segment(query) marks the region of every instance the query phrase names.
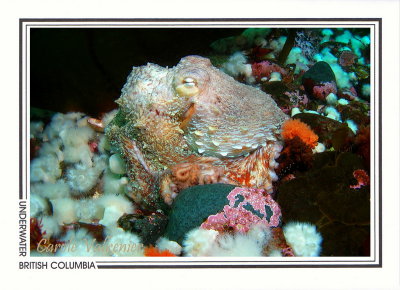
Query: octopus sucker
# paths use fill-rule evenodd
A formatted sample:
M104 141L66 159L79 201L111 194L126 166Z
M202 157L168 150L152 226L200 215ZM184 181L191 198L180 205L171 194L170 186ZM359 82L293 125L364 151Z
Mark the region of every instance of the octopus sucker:
M129 195L142 206L150 208L157 206L156 199L161 198L169 205L178 192L189 185L221 182L270 189L275 178L276 159L281 148L280 141L280 129L283 122L288 118L279 108L270 96L257 88L242 84L213 66L208 59L198 56L186 56L175 67L166 68L153 64L133 68L118 100L119 112L112 122L106 127L105 131L115 151L121 153L127 164L128 176L132 185Z

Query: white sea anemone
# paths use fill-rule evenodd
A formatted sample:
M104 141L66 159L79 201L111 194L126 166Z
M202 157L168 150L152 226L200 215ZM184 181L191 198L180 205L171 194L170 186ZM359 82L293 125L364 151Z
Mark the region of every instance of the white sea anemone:
M319 256L321 250L322 236L316 231L316 226L308 223L296 222L290 222L284 226L283 230L285 238L287 242L292 248L294 252L295 256L306 257L310 257Z
M31 162L30 167L30 181L33 182L43 181L44 182L50 182L54 183L61 176L62 172L58 158L54 155L45 155L47 156L42 156L35 159Z
M42 228L43 238L48 239L59 235L61 231L61 229L56 219L52 216L42 216L41 219Z
M128 256L144 256L144 247L139 237L135 234L125 231L119 228L113 232L111 236L107 236L106 244L110 250L112 255L117 257Z
M63 142L64 146L69 147L76 147L82 144L87 144L90 139L94 136L94 130L87 126L83 127L74 127L66 129L60 132L60 136Z
M292 117L297 114L301 113L300 109L298 107L294 107L293 109L292 107L291 115Z
M126 173L126 164L124 160L121 156L120 154L113 154L109 159L109 167L112 173L119 174L121 175Z
M323 36L322 41L321 39L321 43L329 41L331 36L334 34L332 30L330 29L323 29L321 32L321 33Z
M333 107L330 106L326 107L325 111L326 117L330 118L334 120L341 121L341 117L340 114L334 107Z
M346 43L346 44L350 42L350 41L353 37L350 31L348 30L344 30L343 33L335 38L335 41L338 42Z
M49 155L55 155L58 159L59 161L63 161L64 159L64 155L62 149L61 151L62 142L60 138L56 138L48 142L44 142L39 150L39 154L40 156Z
M30 216L33 217L37 217L41 215L46 211L48 210L48 202L44 198L37 194L31 194L30 197Z
M66 114L58 113L52 117L51 123L47 126L46 127L43 133L43 138L45 141L48 140L52 140L60 136L60 132L69 128L71 128L75 126L77 119L81 118L84 115L81 113L70 113Z
M325 151L326 149L325 145L322 143L318 142L317 146L316 146L312 149L313 153L320 153Z
M98 222L107 227L117 227L117 222L120 217L124 214L129 214L133 213L135 209L132 203L127 198L122 195L107 194L109 195L104 195L98 199L98 202L101 207L104 208L104 213L103 218Z
M343 98L340 98L338 101L339 104L342 105L348 105L349 103L349 101Z
M43 130L44 126L44 123L40 121L41 122L32 122L31 120L30 125L30 138L36 138L41 139L42 137Z
M252 69L251 64L247 64L247 57L241 52L237 52L232 55L229 58L227 62L223 64L221 68L224 72L233 77L238 77L242 75L246 77L246 82L249 83L253 83L255 80L252 74Z
M269 80L269 82L274 81L281 81L282 79L281 74L278 72L273 72L272 71L271 76Z
M280 250L273 250L267 255L270 257L283 257L283 256Z
M106 167L105 157L101 156L96 156L94 160L94 166L92 167L82 163L78 163L68 169L66 174L67 178L67 182L70 187L74 190L72 193L78 195L86 192L93 188L99 179L100 176Z
M89 223L93 222L95 220L99 220L103 217L104 209L97 201L96 199L82 199L76 202L76 214L80 222Z
M70 195L70 189L68 185L66 184L64 180L60 179L61 180L57 180L57 182L53 183L32 183L30 188L31 194L36 194L49 199L55 199L69 197Z
M66 174L67 178L68 185L74 190L72 194L78 195L86 192L93 188L99 178L100 172L91 167L89 167L81 163L79 163L74 166L68 169Z
M87 126L82 127L78 127L74 126L74 127L66 129L60 132L60 136L62 140L64 147L64 160L69 163L81 162L87 166L92 166L92 160L93 154L90 150L88 143L90 139L94 137L94 130Z
M92 165L92 158L94 154L91 151L89 145L85 143L86 144L81 144L74 147L70 146L64 147L64 152L63 150L64 157L64 161L68 163L74 163L81 162L85 165L89 167L93 166Z
M89 256L87 257L96 256L103 256L96 251L96 245L99 245L94 238L87 230L83 229L77 230L69 230L60 240L66 243L64 247L57 251L56 256L63 257L82 257Z
M106 194L124 194L126 190L127 184L128 186L129 181L127 177L120 177L120 175L115 174L111 172L109 171L111 170L106 170L106 171L103 177L103 193Z
M271 238L271 234L269 228L264 225L256 225L250 229L248 233L244 233L226 234L219 236L216 243L214 243L210 252L210 256L220 256L243 257L248 257L263 256L263 249L264 245L268 243Z
M371 89L370 84L364 84L362 85L362 89L361 91L362 95L367 97L370 96Z
M326 98L327 103L330 105L336 105L338 101L337 97L334 93L330 93Z
M307 66L309 63L308 59L305 57L303 53L301 48L297 47L293 47L290 52L286 60L285 64L296 64L295 74L296 73L300 72L301 69L305 69L305 71L308 67Z
M356 134L358 130L358 126L357 125L354 121L349 119L350 120L346 120L346 122L348 126L352 131L355 135Z
M159 238L156 244L156 247L160 250L162 251L167 250L177 256L178 256L181 254L182 250L182 248L177 242L173 241L170 240L164 237L160 237L162 238Z
M60 199L51 200L51 202L53 209L53 214L57 221L60 225L73 223L78 221L78 219L76 211L77 206L76 205L76 201L70 198L58 198Z
M183 242L183 250L186 256L210 256L212 248L219 234L216 230L208 230L200 228L195 228L187 233L184 241Z
M282 36L280 37L269 42L269 43L268 47L272 49L273 51L266 56L270 57L275 57L274 53L275 54L278 54L282 49L287 39L287 37L286 36Z

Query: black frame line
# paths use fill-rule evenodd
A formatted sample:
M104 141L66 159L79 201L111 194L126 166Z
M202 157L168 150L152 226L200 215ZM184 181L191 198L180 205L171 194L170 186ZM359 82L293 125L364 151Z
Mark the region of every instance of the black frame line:
M330 22L340 21L342 22L347 21L351 22L356 21L362 22L371 21L371 22L376 21L381 22L383 18L21 18L19 22L231 22L235 21L240 22L266 22L303 21L310 21L319 22L317 21Z
M281 264L273 265L217 265L213 264L201 265L184 265L184 263L241 263L245 264L252 263L272 263L268 261L164 261L95 261L97 269L187 269L210 268L382 268L382 142L382 18L254 18L19 18L19 25L19 200L28 200L28 187L28 153L27 148L25 156L26 164L25 172L26 184L23 184L23 148L27 146L23 141L23 117L23 109L25 104L25 113L28 113L26 98L28 90L27 84L28 74L26 64L24 72L24 62L27 58L28 46L26 41L28 25L32 27L43 25L35 22L52 23L52 27L65 26L74 26L81 22L79 26L99 25L104 24L109 27L127 25L136 28L143 28L145 21L147 26L157 26L161 29L160 25L167 26L198 26L207 23L211 26L223 25L225 27L233 26L242 27L271 25L272 24L292 26L329 26L333 24L315 23L296 24L289 23L279 24L279 22L350 22L350 24L335 23L336 26L355 26L364 25L374 27L375 47L374 64L375 72L379 72L378 80L374 76L374 85L379 84L378 93L375 97L374 102L378 102L376 110L379 114L379 118L375 121L379 128L374 130L374 137L379 137L378 142L374 139L374 145L379 144L379 150L373 152L374 165L377 157L379 161L378 173L379 177L379 183L377 188L376 183L377 178L374 174L375 188L379 190L374 206L379 209L379 245L377 246L376 235L374 235L375 247L374 252L378 246L379 260L378 264L320 264L324 263L353 262L344 260L328 261L279 261L273 261L281 263L292 263L288 265ZM25 27L25 54L23 48L23 29L26 22L30 22ZM373 263L377 261L376 252L373 261L356 261L360 263ZM113 263L136 263L133 265L113 265ZM301 263L314 263L321 263L306 265ZM111 22L119 22L122 24L111 24ZM378 68L376 65L377 57L379 61ZM266 24L257 24L253 22L262 22ZM57 22L69 22L62 24L57 24ZM25 89L23 78L25 72ZM373 22L367 24L358 22ZM28 123L24 126L27 130ZM378 55L375 54L378 47ZM158 263L151 266L150 263ZM25 186L25 197L23 190ZM377 30L375 25L379 26Z

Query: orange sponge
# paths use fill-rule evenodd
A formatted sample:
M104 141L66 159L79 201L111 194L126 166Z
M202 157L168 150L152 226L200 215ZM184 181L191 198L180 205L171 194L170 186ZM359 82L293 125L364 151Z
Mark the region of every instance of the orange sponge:
M298 137L307 145L313 148L317 145L318 141L318 137L307 124L304 123L297 119L290 119L285 122L282 126L282 130L281 134L284 140L288 140L292 139L297 136Z
M172 257L177 256L167 250L161 251L157 248L153 246L149 246L144 249L144 255L150 257Z

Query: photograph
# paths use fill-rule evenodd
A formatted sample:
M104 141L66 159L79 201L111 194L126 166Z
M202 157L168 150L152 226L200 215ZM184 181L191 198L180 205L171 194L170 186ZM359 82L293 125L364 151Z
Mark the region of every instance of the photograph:
M26 214L29 243L19 249L28 256L38 258L91 257L90 262L69 261L56 267L90 267L133 266L148 261L171 267L202 261L201 265L290 266L303 265L372 266L381 264L381 159L380 26L380 19L312 20L205 20L127 21L22 19L20 23L22 79L21 110L22 127L20 212Z

